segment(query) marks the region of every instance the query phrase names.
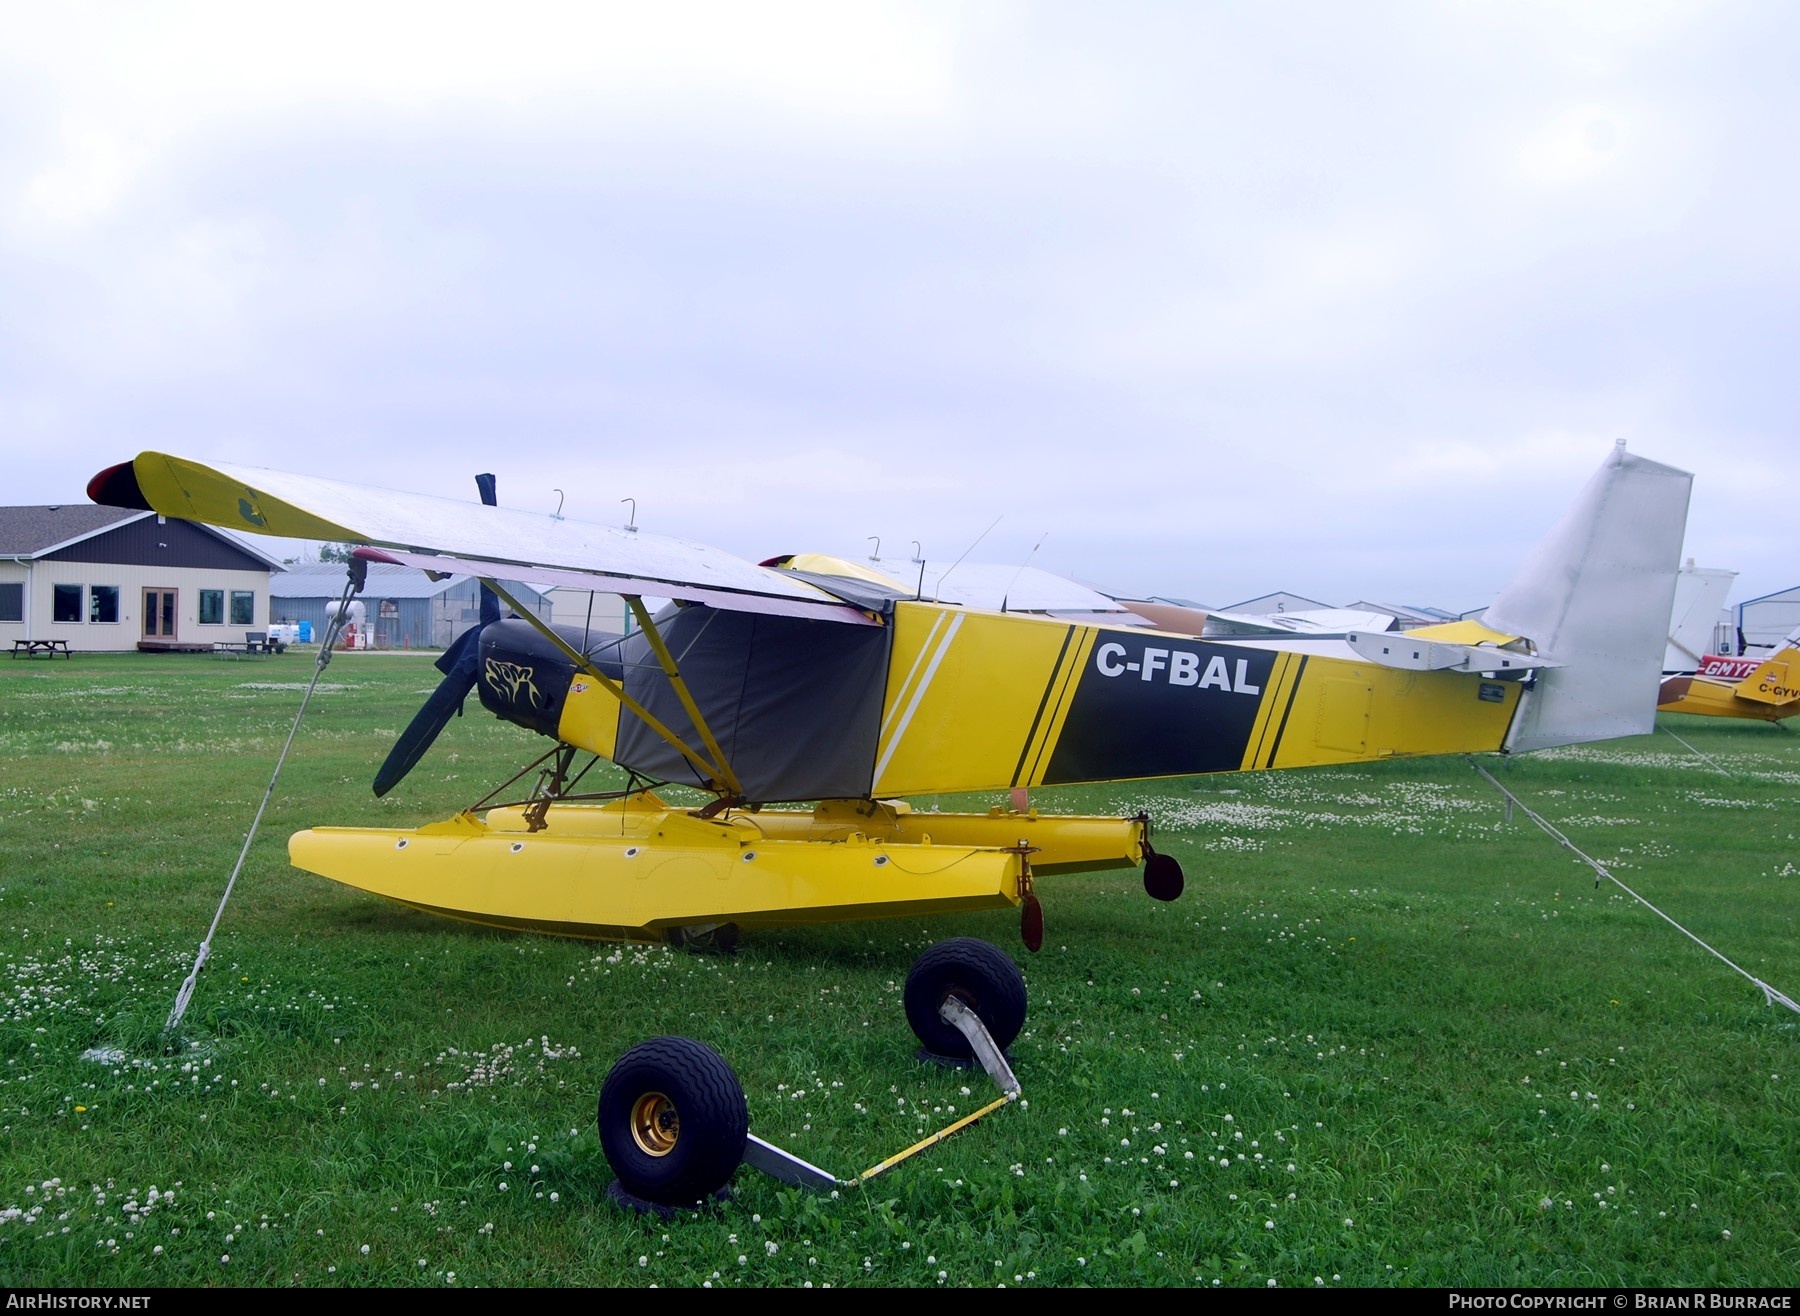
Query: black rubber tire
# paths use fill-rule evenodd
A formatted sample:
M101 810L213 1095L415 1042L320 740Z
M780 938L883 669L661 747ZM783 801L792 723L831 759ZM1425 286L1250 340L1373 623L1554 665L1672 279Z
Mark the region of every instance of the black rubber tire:
M726 1186L742 1161L750 1119L743 1087L726 1061L707 1045L684 1037L661 1037L636 1045L615 1063L603 1083L598 1106L598 1127L604 1154L624 1190L632 1196L664 1206L681 1207L697 1205Z
M903 999L907 1020L928 1054L959 1060L973 1058L973 1050L962 1033L939 1017L939 1008L946 997L954 995L977 1014L1002 1051L1017 1038L1026 1018L1026 984L1015 962L996 946L974 938L954 938L934 944L919 957L906 980Z

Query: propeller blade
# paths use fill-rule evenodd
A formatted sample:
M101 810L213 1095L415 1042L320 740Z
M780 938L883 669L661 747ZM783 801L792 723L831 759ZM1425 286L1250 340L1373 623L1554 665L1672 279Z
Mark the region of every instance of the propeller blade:
M466 631L438 661L437 665L446 673L445 678L427 699L399 738L374 779L373 787L376 797L383 796L403 779L422 757L451 718L460 714L464 700L475 687L480 672L480 626Z

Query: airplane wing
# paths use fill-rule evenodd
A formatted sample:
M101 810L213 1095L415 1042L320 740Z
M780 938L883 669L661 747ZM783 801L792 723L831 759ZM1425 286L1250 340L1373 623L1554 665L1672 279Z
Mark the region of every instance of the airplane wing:
M1111 624L1148 625L1148 621L1125 603L1065 577L1021 564L957 562L945 567L915 560L910 570L878 568L819 553L801 553L770 559L762 565L776 566L809 579L843 581L850 586L845 597L857 598L860 586L873 585L879 593L892 598L917 598L995 612L1026 613Z
M919 588L924 598L994 611L1023 612L1063 615L1080 614L1123 614L1129 609L1112 598L1069 579L1037 568L999 563L964 563L941 569L925 566Z
M1320 638L1341 638L1350 632L1384 632L1392 629L1395 618L1389 614L1349 609L1315 609L1268 614L1229 613L1215 610L1206 615L1204 635L1209 638L1286 635Z
M236 465L204 463L146 451L134 459L98 473L88 485L89 497L104 505L141 508L242 533L343 541L382 548L392 560L435 572L534 580L625 594L653 595L734 610L876 625L865 613L803 580L691 541L510 509Z

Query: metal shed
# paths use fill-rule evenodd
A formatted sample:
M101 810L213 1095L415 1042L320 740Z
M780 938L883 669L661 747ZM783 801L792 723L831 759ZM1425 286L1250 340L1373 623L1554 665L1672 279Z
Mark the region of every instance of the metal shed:
M479 582L472 576L453 576L435 581L417 568L371 562L360 599L375 649L446 648L463 632L479 623ZM324 634L327 603L335 603L342 595L347 570L342 563L301 564L276 574L270 581L270 610L274 622L311 622L316 634ZM539 616L549 619L552 606L541 592L523 583L502 581L504 589Z
M1740 654L1765 656L1800 624L1800 585L1739 603L1735 609L1735 625Z

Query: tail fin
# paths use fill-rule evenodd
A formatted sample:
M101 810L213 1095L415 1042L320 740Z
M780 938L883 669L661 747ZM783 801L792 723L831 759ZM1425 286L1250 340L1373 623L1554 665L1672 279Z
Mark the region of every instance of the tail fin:
M1680 560L1692 474L1627 453L1621 441L1588 484L1574 507L1538 546L1483 616L1485 626L1531 640L1539 653L1563 665L1539 673L1514 722L1507 749L1523 750L1647 733L1653 729L1663 658Z
M1693 673L1701 667L1704 658L1711 652L1716 629L1736 572L1718 569L1698 568L1691 557L1678 573L1664 661L1664 675Z
M1800 628L1796 628L1784 640L1774 653L1734 687L1733 693L1738 697L1769 705L1784 705L1800 700Z

